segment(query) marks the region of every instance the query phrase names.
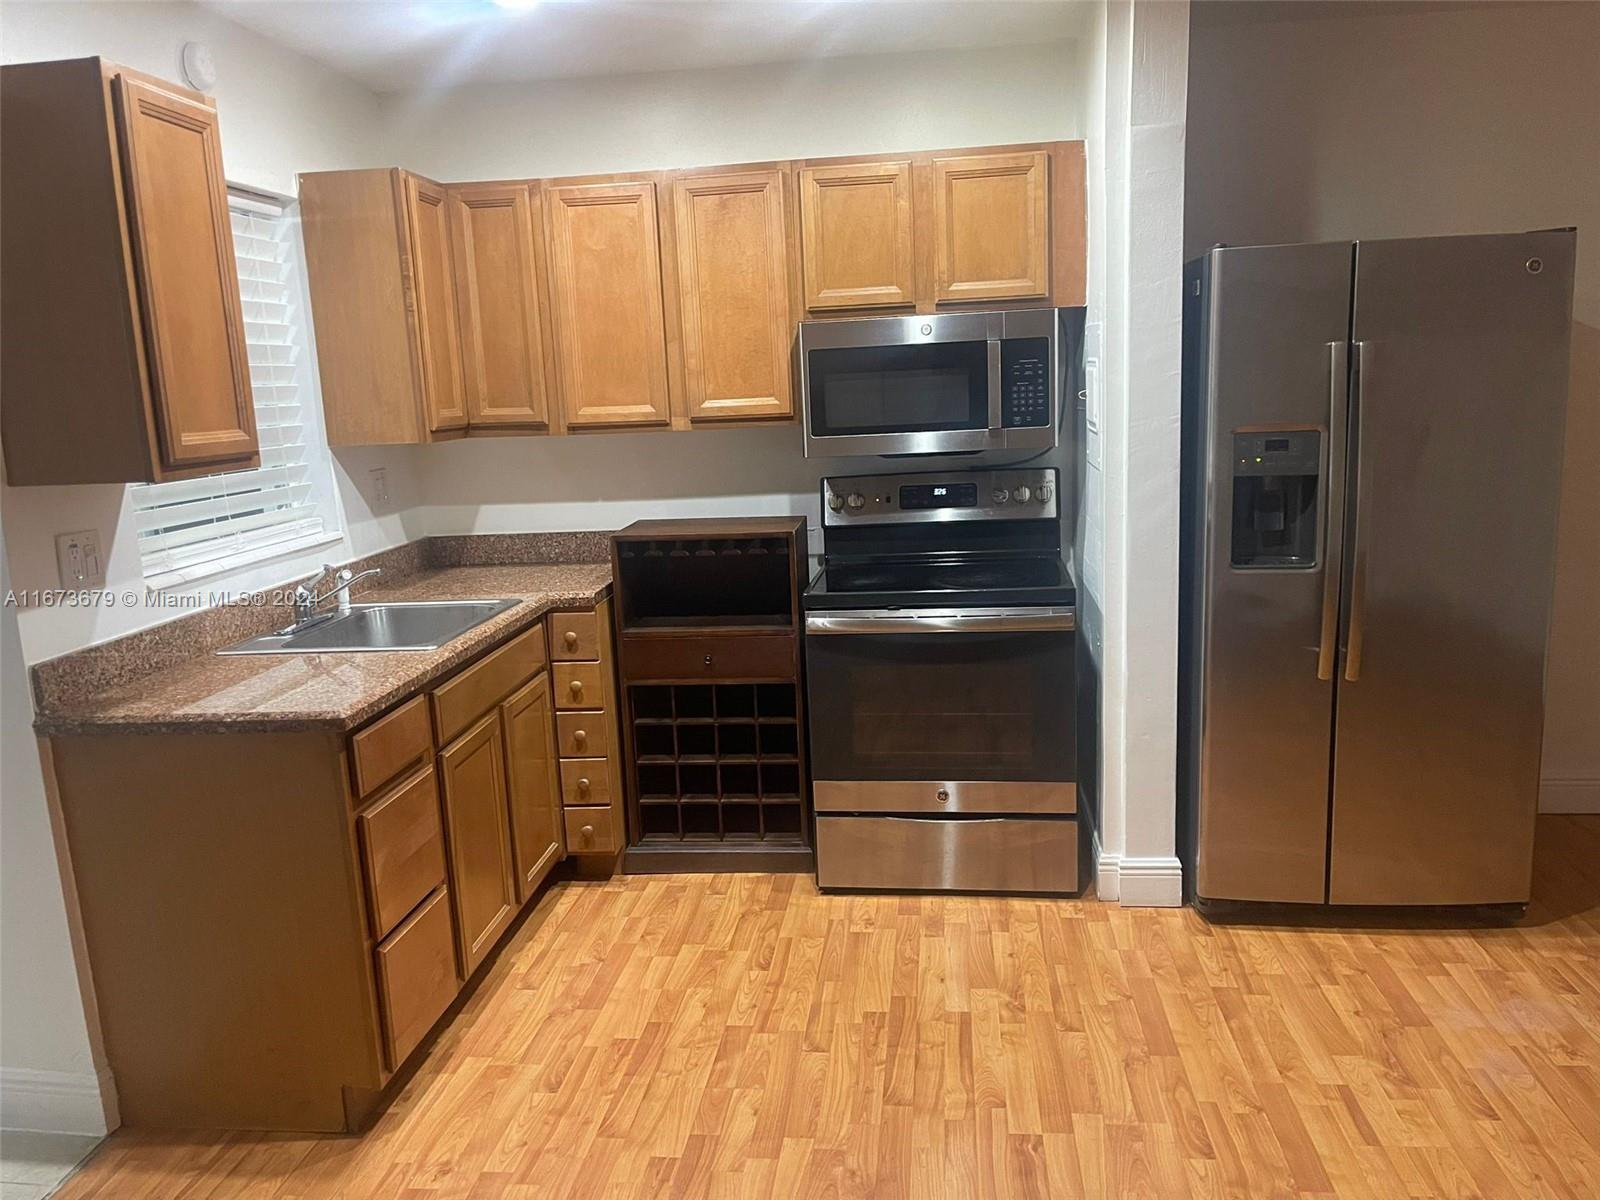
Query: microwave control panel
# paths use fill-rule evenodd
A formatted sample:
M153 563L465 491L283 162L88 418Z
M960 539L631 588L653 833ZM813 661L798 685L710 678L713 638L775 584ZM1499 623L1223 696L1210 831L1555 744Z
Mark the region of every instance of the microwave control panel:
M1048 427L1051 423L1050 346L1047 338L1007 338L1001 344L1002 428Z

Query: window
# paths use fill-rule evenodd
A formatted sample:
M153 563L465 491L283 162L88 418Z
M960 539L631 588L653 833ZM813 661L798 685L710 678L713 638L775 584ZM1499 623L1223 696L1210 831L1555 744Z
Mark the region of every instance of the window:
M230 189L230 208L261 460L260 468L131 487L143 574L150 589L169 587L337 539L331 462L317 409L309 348L307 295L295 212L287 203Z

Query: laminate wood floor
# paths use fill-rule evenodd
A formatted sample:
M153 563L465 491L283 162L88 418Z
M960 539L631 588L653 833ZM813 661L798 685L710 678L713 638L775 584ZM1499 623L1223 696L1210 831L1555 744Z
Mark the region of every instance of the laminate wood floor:
M1600 818L1541 818L1535 905L1517 928L1474 928L1423 917L1389 927L1346 919L1339 928L1209 926L1189 910L1127 910L1093 901L819 896L809 878L778 876L633 877L553 888L390 1110L364 1138L117 1133L59 1193L70 1200L275 1197L527 1200L560 1197L1087 1197L1592 1198L1600 1195Z

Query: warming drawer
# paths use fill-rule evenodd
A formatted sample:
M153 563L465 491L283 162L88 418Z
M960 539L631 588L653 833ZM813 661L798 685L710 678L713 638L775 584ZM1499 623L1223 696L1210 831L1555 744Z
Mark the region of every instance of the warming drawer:
M1038 893L1075 893L1079 887L1079 831L1076 821L1065 819L868 816L832 816L819 813L816 820L818 885L823 888Z

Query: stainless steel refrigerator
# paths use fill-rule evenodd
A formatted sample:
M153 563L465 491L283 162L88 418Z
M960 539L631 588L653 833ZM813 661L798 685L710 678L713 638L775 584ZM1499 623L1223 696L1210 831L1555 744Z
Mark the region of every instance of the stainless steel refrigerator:
M1576 232L1558 232L1213 249L1186 270L1180 632L1179 839L1194 900L1390 905L1521 905L1529 900L1566 393Z

